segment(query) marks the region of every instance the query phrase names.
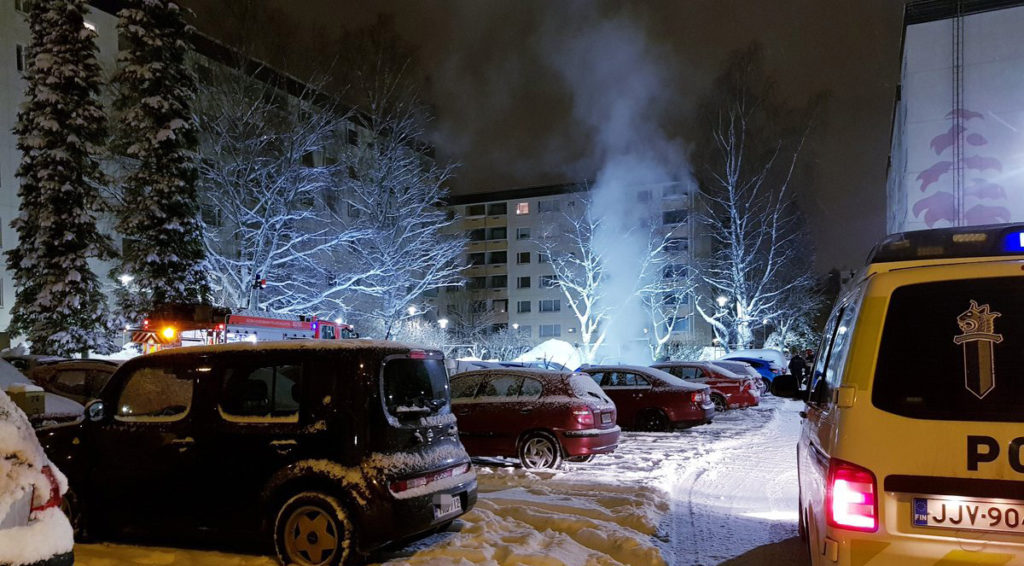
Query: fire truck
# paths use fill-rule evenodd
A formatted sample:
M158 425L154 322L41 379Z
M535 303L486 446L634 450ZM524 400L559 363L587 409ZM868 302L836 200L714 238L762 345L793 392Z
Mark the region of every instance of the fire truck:
M246 341L253 342L300 339L335 340L358 338L353 326L339 321L322 320L315 316L289 315L261 311L235 310L205 305L167 305L154 309L138 328L130 329L133 342L141 344L145 353L171 347L217 344Z

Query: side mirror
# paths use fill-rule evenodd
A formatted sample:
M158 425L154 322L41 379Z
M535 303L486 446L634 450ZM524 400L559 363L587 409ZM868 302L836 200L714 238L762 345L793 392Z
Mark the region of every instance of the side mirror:
M800 392L797 378L794 375L783 375L777 376L772 380L771 391L774 396L793 399L797 398Z
M98 422L103 421L106 417L106 413L105 406L102 400L96 399L87 403L85 407L85 415L86 419L92 422Z

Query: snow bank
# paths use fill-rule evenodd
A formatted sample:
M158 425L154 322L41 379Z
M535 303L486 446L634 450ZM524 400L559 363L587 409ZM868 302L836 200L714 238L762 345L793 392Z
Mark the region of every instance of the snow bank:
M549 339L526 352L513 360L519 362L550 361L558 363L571 370L578 368L583 363L579 353L570 343L557 339Z

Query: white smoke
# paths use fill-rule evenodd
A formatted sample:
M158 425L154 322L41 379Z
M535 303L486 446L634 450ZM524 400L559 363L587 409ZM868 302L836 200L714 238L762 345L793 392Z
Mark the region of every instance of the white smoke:
M687 169L682 143L669 137L663 127L669 111L684 98L664 71L672 59L648 38L641 24L624 13L609 18L591 9L591 4L574 4L572 23L544 29L542 45L546 61L564 81L573 98L573 115L581 127L591 130L591 157L600 164L591 193L593 215L601 220L601 229L593 236L594 244L604 258L607 285L602 295L613 310L603 353L607 360L645 364L651 362L644 331L650 324L635 292L642 268L643 255L650 244L650 229L641 219L650 218L660 224L660 202L640 202L637 194L653 185L684 179Z

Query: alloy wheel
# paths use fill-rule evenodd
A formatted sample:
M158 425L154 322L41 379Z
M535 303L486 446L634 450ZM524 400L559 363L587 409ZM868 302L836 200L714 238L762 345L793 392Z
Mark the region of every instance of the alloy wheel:
M536 436L527 440L522 449L522 462L524 467L529 468L554 468L559 460L557 447L548 438L541 436Z
M289 555L302 566L317 566L325 564L331 564L339 549L341 538L337 522L331 516L318 506L307 505L294 510L287 520L284 533L284 543Z

